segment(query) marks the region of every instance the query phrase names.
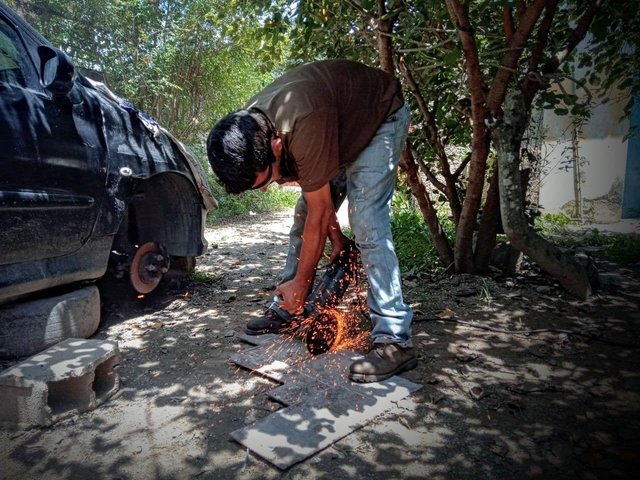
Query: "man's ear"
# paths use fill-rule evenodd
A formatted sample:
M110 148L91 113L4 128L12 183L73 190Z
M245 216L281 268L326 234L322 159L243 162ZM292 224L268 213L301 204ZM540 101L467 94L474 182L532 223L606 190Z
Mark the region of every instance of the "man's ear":
M271 141L271 145L272 151L275 157L279 160L281 155L282 149L282 139L279 137L274 137Z

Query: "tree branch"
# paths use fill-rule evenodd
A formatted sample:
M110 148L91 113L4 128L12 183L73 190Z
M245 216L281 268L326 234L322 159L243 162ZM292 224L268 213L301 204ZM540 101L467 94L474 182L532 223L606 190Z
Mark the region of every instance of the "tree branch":
M411 148L405 148L401 160L401 166L404 172L406 172L411 189L418 203L420 209L429 229L441 263L446 267L453 263L454 257L452 250L437 217L437 213L433 205L428 192L420 181L418 174L418 170Z
M447 194L447 190L446 185L439 180L437 178L431 171L425 163L416 153L414 149L412 149L411 153L415 161L418 165L425 176L429 182L446 196Z
M578 44L585 36L590 26L595 15L598 11L602 3L602 0L593 0L580 19L575 29L571 30L566 43L562 50L558 51L542 68L542 73L547 74L555 72L562 63Z
M346 3L359 12L363 15L369 18L373 18L375 16L369 12L365 9L362 6L359 1L353 0L344 0Z
M502 13L504 33L505 37L506 43L510 42L514 31L514 27L512 13L512 7L504 7Z
M455 179L459 178L459 177L464 170L471 159L471 154L468 154L463 160L459 166L453 174L453 175Z
M421 92L419 87L406 63L402 61L399 64L399 68L405 79L409 90L415 97L429 133L429 142L432 146L440 163L442 176L445 180L446 188L440 188L434 183L435 177L429 178L429 172L425 170L425 174L429 180L443 192L449 201L454 219L457 224L460 215L461 207L457 193L455 183L455 178L451 174L451 167L443 144L439 136L438 129L435 121L435 117L429 108L425 99Z
M520 17L520 21L508 44L508 48L503 57L501 63L501 67L497 71L491 86L487 99L487 108L492 115L496 116L497 112L505 97L508 84L512 77L516 69L518 62L544 7L549 0L535 0L523 13Z

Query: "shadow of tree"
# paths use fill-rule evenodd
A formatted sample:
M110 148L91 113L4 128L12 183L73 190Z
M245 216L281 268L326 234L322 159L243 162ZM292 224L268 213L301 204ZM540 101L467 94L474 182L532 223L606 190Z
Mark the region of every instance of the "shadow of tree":
M197 268L212 274L213 281L190 283L138 299L112 297L104 302L105 319L96 337L118 340L122 354L120 393L97 409L59 422L50 427L19 432L1 431L3 475L7 478L209 478L213 479L276 478L378 479L631 478L640 465L640 357L632 344L640 345L639 290L609 288L587 302L576 302L555 291L535 292L536 280L521 280L517 289L492 284L493 299L490 304L478 296L460 298L450 295L445 284L423 283L416 288L432 293L431 304L418 305L413 337L420 365L402 376L424 387L356 432L286 471L278 470L230 440L230 433L265 417L283 407L267 397L278 384L228 363L230 356L249 347L236 338L250 317L260 315L269 303L286 255L286 228L274 229L283 219L271 217L235 225L240 237L229 226L209 232L212 247ZM616 345L560 331L587 333L630 345ZM456 315L446 320L427 313L445 305ZM626 274L639 285L636 271ZM557 329L553 331L526 333L539 329ZM475 323L494 330L474 328Z

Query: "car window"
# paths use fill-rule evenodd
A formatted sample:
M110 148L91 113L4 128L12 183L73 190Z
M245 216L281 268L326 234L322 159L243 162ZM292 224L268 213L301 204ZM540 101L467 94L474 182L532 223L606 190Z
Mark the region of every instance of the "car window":
M15 84L26 87L26 80L24 60L26 58L24 54L21 54L22 48L13 31L0 19L0 82Z

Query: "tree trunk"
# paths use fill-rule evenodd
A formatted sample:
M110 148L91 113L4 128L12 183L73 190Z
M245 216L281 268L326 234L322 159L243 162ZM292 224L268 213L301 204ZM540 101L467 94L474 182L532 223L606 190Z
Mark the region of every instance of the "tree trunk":
M393 27L397 18L397 15L389 15L386 6L386 2L382 0L378 0L377 15L377 22L378 32L377 36L378 46L378 52L381 70L393 74L395 70L393 58L393 50L392 35Z
M405 148L402 155L400 166L406 174L412 193L416 199L421 212L429 229L440 260L444 267L447 267L454 262L453 252L439 222L436 212L430 199L428 192L419 178L419 170L413 157L410 148Z
M489 134L485 125L486 100L484 79L479 60L479 55L473 27L469 17L469 6L467 2L462 3L458 0L447 0L446 5L458 33L464 55L471 101L472 140L471 144L472 154L469 166L469 175L464 199L456 233L455 246L455 272L460 273L477 273L474 256L474 234L479 210L481 206L483 190L485 182L486 164L489 151Z
M496 243L496 238L500 225L500 212L498 182L498 170L496 166L491 177L491 179L487 193L477 234L475 253L475 264L476 268L479 273L485 273L489 270L490 257Z
M579 136L578 127L575 121L571 127L572 131L571 135L572 147L571 145L572 155L573 181L574 185L574 195L575 203L574 216L582 222L583 218L582 183L581 161L579 151Z
M498 158L501 216L505 233L513 246L527 255L549 274L556 278L569 293L580 299L586 299L592 292L587 270L572 257L538 235L528 223L524 214L519 166L520 149L522 136L527 126L529 114L522 93L517 90L510 90L504 103L504 116L493 130L493 138Z

